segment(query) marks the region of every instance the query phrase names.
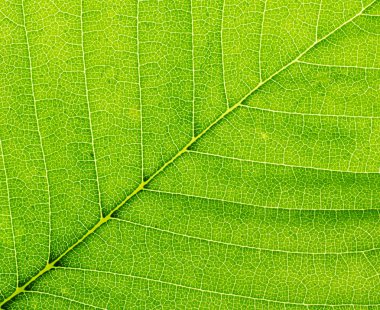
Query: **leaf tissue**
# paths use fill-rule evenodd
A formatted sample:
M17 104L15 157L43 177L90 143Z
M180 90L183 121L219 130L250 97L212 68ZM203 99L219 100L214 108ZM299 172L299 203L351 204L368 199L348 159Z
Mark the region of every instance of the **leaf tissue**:
M0 309L380 309L380 0L0 0Z

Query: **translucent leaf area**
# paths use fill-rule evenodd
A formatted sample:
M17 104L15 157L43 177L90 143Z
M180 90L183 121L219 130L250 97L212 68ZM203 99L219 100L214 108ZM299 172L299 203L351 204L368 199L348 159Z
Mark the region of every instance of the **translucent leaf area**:
M357 309L380 309L380 0L0 0L0 309Z

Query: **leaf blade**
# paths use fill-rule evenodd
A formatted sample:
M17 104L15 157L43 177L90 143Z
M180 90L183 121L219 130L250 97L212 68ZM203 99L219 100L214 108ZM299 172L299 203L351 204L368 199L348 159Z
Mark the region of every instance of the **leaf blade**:
M181 300L183 307L204 307L208 301L217 306L245 307L249 306L276 307L330 306L335 305L345 307L353 304L357 306L378 305L376 267L378 263L376 242L364 243L364 237L359 237L362 249L347 236L352 250L344 250L342 244L333 244L339 251L321 252L328 239L323 239L314 252L288 250L285 243L277 249L241 245L216 239L203 226L202 231L206 236L147 225L140 218L122 219L125 204L132 208L136 204L144 204L148 192L154 197L148 204L148 209L155 209L163 194L167 195L160 208L170 204L175 197L175 205L180 204L177 197L187 197L193 204L211 201L220 207L233 202L240 207L263 205L265 212L285 211L283 220L292 212L316 212L322 233L329 231L321 226L332 219L324 217L320 210L348 222L343 214L357 215L372 212L365 221L359 221L360 216L352 223L365 231L373 224L370 220L376 220L378 199L375 194L378 187L375 161L364 165L361 161L366 155L371 162L373 154L367 154L363 143L355 155L359 160L351 167L351 161L323 162L317 165L303 154L295 161L287 163L263 161L252 149L241 156L233 153L237 148L225 148L239 138L228 136L226 127L239 128L241 122L232 119L242 117L242 110L249 115L244 137L248 141L253 119L259 120L266 113L288 114L288 126L299 117L303 119L311 116L315 119L344 117L351 121L337 121L338 137L342 128L354 133L357 142L371 139L370 151L376 153L377 137L372 138L377 115L363 113L344 115L308 115L304 112L280 111L263 108L240 106L246 103L251 105L257 94L265 97L263 90L297 66L310 65L306 56L318 49L334 35L354 22L365 11L362 2L359 12L345 20L340 26L312 44L292 60L281 67L269 70L264 81L250 88L240 101L230 107L212 122L207 124L208 115L204 117L197 136L191 138L194 117L196 76L194 72L196 63L192 56L188 62L188 54L195 56L193 8L192 3L183 10L178 10L176 2L169 7L144 3L147 13L156 12L168 14L170 21L164 27L172 39L169 43L177 42L176 21L191 19L191 31L184 29L188 43L193 42L183 61L192 69L191 79L179 84L192 91L179 94L189 99L173 119L164 122L178 139L169 136L162 138L169 143L156 147L153 143L163 139L151 138L167 131L153 122L148 122L148 132L142 121L133 124L137 129L133 137L142 139L144 146L152 141L153 152L148 152L148 178L140 183L123 201L112 208L106 217L102 218L77 241L30 280L7 306L11 307L44 307L48 296L54 298L54 303L71 307L125 308L129 302L138 301L140 307L171 305L165 302L174 292L175 302ZM154 287L154 294L150 296L142 294L137 298L126 296L115 287L113 293L106 289L110 275L133 277L127 286L135 293L134 283L140 282L137 287ZM140 80L140 96L136 102L144 103L150 88ZM162 43L165 35L153 27L145 34ZM166 102L156 100L147 115L164 115L159 107ZM81 290L74 292L67 288L79 277L83 277ZM263 117L262 126L274 127L281 123L281 117L271 123L271 117ZM141 178L141 167L135 167L127 172L135 179ZM321 138L321 152L340 152L336 145L325 149ZM104 280L93 288L88 281L90 278L98 281L99 277ZM329 131L329 122L322 122L319 129ZM160 89L159 94L170 98L171 91ZM294 143L291 149L301 153L302 149ZM228 237L228 231L222 228L222 239ZM313 126L317 121L310 123L310 131L319 132ZM100 273L96 278L88 276L88 272ZM141 142L135 153L137 159L142 147ZM323 6L311 4L319 8L318 15L323 13ZM354 284L341 287L340 283L348 283L352 279ZM267 201L273 203L274 209L267 209ZM264 237L262 242L272 240L273 236ZM148 298L147 303L140 303L140 298ZM363 131L367 124L371 124L370 130ZM171 74L169 81L175 80L177 76ZM277 288L284 284L283 289L277 293ZM91 182L92 190L96 187L96 182ZM305 213L298 216L306 221ZM104 292L99 295L85 292ZM309 33L318 37L318 31ZM94 94L103 95L94 88ZM176 217L175 226L181 226ZM294 215L291 224L298 219ZM320 260L315 260L314 256L321 256ZM149 138L150 128L154 134ZM253 148L249 141L246 147ZM214 145L213 152L207 152ZM287 161L293 157L285 156ZM285 235L292 236L288 230Z

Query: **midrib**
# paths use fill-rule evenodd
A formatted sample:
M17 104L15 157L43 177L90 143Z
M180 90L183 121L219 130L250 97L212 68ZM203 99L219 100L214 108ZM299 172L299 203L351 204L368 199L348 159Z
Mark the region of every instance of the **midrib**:
M65 251L56 259L50 263L48 263L45 267L22 286L17 288L12 294L0 303L0 307L1 307L21 293L27 291L26 288L41 276L50 270L54 268L55 264L58 262L72 250L84 241L87 237L91 235L101 226L110 220L112 215L129 201L133 197L146 187L151 181L191 147L194 143L204 136L208 131L245 102L245 100L264 85L270 81L279 74L295 63L317 45L351 22L358 17L362 15L364 11L371 7L378 0L374 0L369 4L367 6L363 7L361 11L346 21L338 27L323 37L317 40L294 59L263 81L259 83L238 102L229 108L216 119L200 133L194 137L173 157L162 166L150 177L146 181L142 181L138 187L104 217L103 217L84 235L76 242Z

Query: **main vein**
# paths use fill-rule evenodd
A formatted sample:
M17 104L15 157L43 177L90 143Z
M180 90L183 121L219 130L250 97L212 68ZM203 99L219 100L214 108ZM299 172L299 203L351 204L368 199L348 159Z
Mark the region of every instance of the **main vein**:
M17 288L11 295L0 303L0 307L1 307L21 293L27 291L27 287L55 266L55 264L85 240L89 236L93 234L100 226L109 221L114 213L127 203L130 199L136 195L142 190L154 179L179 157L189 149L192 145L206 134L213 127L224 119L228 115L243 104L246 100L249 97L260 88L289 67L301 59L306 54L318 44L328 38L340 29L351 22L358 17L362 15L364 11L378 1L374 0L355 15L346 21L338 27L323 37L317 40L294 59L267 78L259 83L249 92L236 103L230 107L216 119L200 133L194 137L173 157L168 161L145 181L142 181L139 186L120 203L105 216L100 218L100 220L85 234L58 257L53 261L49 263L38 273L34 276L22 286Z

